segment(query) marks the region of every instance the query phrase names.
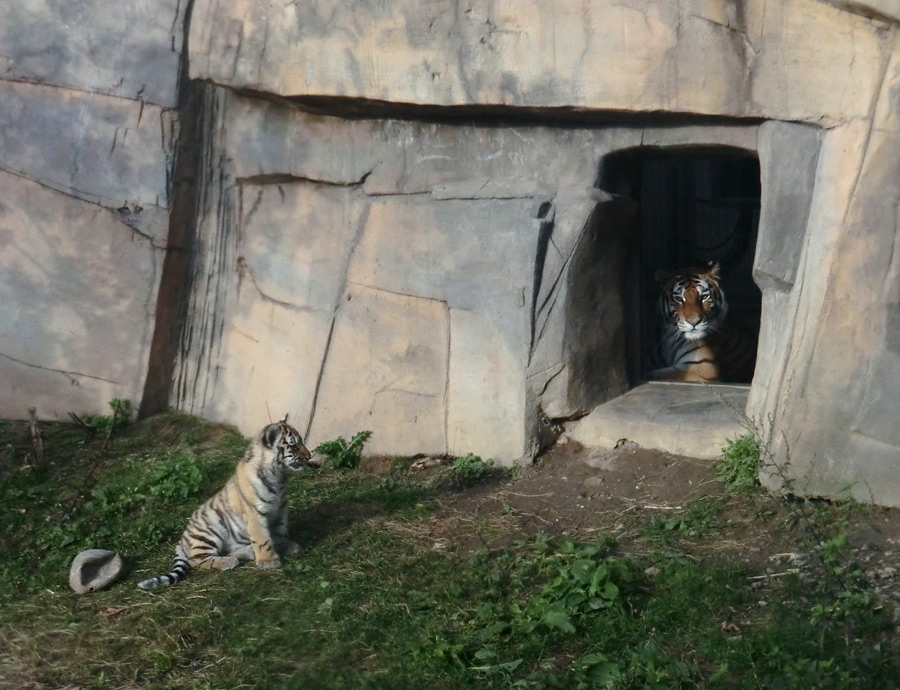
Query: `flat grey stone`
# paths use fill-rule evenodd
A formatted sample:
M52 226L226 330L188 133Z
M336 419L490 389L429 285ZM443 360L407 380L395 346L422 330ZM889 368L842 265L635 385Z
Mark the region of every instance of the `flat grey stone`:
M742 424L741 413L746 405L749 387L724 385L708 386L693 384L653 382L640 386L617 398L596 408L585 417L567 426L566 432L571 438L588 447L612 448L621 439L627 439L644 447L704 459L718 458L726 440L741 436L747 432Z
M78 554L71 565L69 580L70 587L78 594L84 594L104 589L113 583L122 573L124 569L124 561L118 553L103 549L89 549Z

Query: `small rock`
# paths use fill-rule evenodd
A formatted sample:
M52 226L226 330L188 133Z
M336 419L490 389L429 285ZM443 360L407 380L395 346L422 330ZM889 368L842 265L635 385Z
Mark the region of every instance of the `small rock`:
M114 552L103 549L89 549L78 554L73 561L70 569L69 582L71 588L78 594L84 594L104 589L114 582L124 571L124 562L120 555Z

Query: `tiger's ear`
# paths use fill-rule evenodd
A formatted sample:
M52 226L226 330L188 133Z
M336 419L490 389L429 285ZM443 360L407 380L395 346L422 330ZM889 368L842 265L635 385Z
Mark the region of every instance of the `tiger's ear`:
M708 269L704 275L709 279L716 281L719 279L720 271L720 266L718 262L713 262Z
M262 435L262 441L265 448L273 448L281 432L277 424L272 424L267 426Z
M283 418L279 421L279 424L283 424L288 422L288 419L289 413L286 413Z
M666 282L671 277L672 273L664 269L657 269L654 274L654 280L661 284Z

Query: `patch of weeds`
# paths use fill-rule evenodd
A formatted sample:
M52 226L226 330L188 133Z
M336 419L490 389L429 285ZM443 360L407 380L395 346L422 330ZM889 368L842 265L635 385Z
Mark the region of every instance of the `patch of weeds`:
M668 515L655 515L644 530L644 536L651 540L660 540L667 541L676 536L695 538L705 537L722 526L719 516L724 507L722 499L708 495L699 497L691 501L682 509Z
M455 458L449 468L448 473L453 482L460 487L468 487L476 484L482 481L490 475L494 466L493 459L484 460L480 457L469 452L466 456Z
M727 440L726 445L722 450L723 457L716 465L716 474L731 491L737 493L749 493L755 491L759 486L759 474L763 467L763 460L759 441L754 434L749 433L741 437Z
M371 436L372 431L361 431L353 436L349 443L342 437L321 443L315 448L313 452L325 455L328 459L327 463L331 468L339 470L352 470L358 467L362 457L362 450L365 443Z
M91 438L95 436L107 437L128 425L131 413L131 404L129 400L125 399L114 398L107 403L114 414L108 415L89 415L79 418L73 414L73 418Z
M203 472L197 461L196 456L192 453L176 453L153 470L147 480L147 492L151 496L169 499L178 498L185 498L197 493L203 484L204 478Z
M848 540L850 517L870 508L850 497L852 485L843 488L848 498L837 502L796 499L795 479L790 472L790 448L785 441L782 458L777 457L770 439L764 438L758 425L746 420L753 433L729 445L737 466L746 466L748 471L734 473L745 478L744 486L748 486L751 468L764 467L781 481L784 507L788 510L787 523L800 527L810 555L802 576L795 583L787 579L778 592L783 598L771 624L783 634L778 641L772 640L766 658L757 661L759 672L767 674L767 687L898 688L898 660L892 648L893 625L892 612L872 592L872 587L856 561Z

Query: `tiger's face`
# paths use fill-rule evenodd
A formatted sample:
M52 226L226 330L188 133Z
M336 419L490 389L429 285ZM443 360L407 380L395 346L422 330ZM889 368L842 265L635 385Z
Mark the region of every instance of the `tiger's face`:
M275 462L279 463L290 470L298 470L310 464L311 453L303 443L300 433L287 423L288 415L286 414L284 418L277 423L269 425L263 432L263 445L267 448L275 451Z
M664 285L661 294L661 313L667 323L675 325L685 339L689 341L700 340L719 328L725 317L727 305L718 281L719 269L717 264L707 270L690 269L678 271L671 275Z

